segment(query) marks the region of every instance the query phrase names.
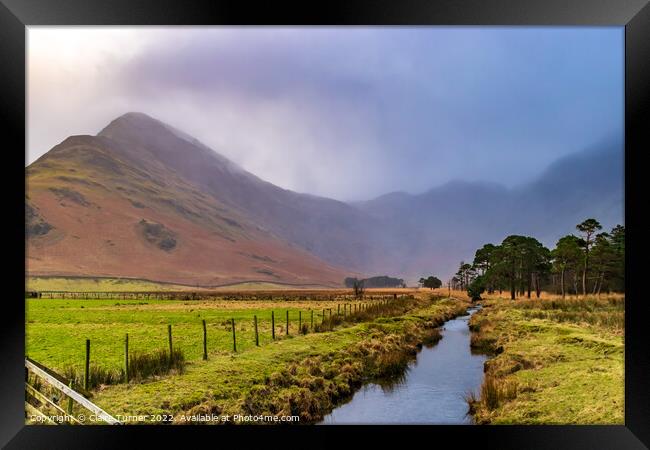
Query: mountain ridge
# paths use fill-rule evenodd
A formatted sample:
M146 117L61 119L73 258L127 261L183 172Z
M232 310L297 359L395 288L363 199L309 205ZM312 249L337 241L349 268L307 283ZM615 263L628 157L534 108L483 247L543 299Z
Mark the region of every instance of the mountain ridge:
M49 226L52 230L31 236L33 253L58 249L59 256L50 256L48 271L67 266L70 272L94 269L89 262L75 269L69 267L74 254L57 244L64 234L70 246L71 222L50 223L48 216L63 218L70 208L89 208L89 204L110 209L117 217L127 216L132 222L145 211L155 211L152 229L173 235L179 227L178 248L166 251L166 256L180 252L195 238L184 233L204 233L204 249L195 246L200 267L180 270L190 279L194 270L205 283L222 282L267 274L268 281L296 282L301 258L309 262L309 285L321 277L330 284L343 282L344 275L388 273L411 281L426 273L450 274L460 259L470 259L475 248L489 241L496 242L511 233L533 234L548 242L572 231L579 218L592 212L607 216L602 220L607 227L622 210L622 180L615 177L617 164L623 169L614 144L603 145L601 150L578 152L549 165L540 177L513 189L493 182L455 180L419 193L391 192L366 201L348 203L310 194L299 193L278 187L249 172L187 134L145 114L129 112L113 120L95 136L86 135L70 136L25 169L28 183L28 228L41 233ZM221 275L209 276L209 264L201 254L225 250L225 244L215 244L212 239L231 243L231 249L222 256L241 262L234 252L246 242L264 246L272 252L292 253L293 269L283 272L276 261L275 270L239 264L240 275L226 274L228 268L220 265ZM165 280L174 281L174 265L170 262L164 274ZM143 238L118 228L124 240ZM328 275L318 276L319 264ZM32 258L31 267L44 266ZM114 259L125 258L125 254L115 254ZM90 242L93 234L83 237Z
M214 197L201 192L199 188L131 142L132 148L126 148L125 143L102 135L94 136L81 135L68 138L26 169L28 217L26 221L26 236L28 243L27 269L29 274L52 275L74 275L125 276L195 284L215 285L262 279L268 281L312 285L337 286L350 271L338 268L319 259L289 242L274 237L233 208Z

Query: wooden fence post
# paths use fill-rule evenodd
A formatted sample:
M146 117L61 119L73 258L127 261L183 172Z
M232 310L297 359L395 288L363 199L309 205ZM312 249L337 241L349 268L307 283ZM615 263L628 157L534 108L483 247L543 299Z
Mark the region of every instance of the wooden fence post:
M205 319L202 320L203 332L203 360L207 360L208 359L207 348L207 332L206 323Z
M275 340L275 323L274 318L274 314L273 310L271 314L272 324L272 339Z
M340 315L340 304L337 304L337 315Z
M172 325L170 324L168 324L168 339L169 347L170 363L172 359L173 346L172 341Z
M125 353L124 351L125 357L124 362L125 382L128 383L129 381L129 338L128 333L126 333L125 340Z
M84 385L84 389L87 390L89 389L89 379L90 351L90 339L86 339L86 349L85 364Z
M258 316L254 315L254 320L255 338L255 342L256 346L259 346L259 342L258 327L257 317Z
M232 327L233 345L233 351L235 352L237 351L236 346L236 338L235 323L234 318L231 319Z

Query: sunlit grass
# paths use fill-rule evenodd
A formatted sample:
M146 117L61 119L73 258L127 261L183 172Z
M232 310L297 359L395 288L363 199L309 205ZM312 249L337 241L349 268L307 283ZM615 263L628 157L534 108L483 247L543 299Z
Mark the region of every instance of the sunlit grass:
M188 361L199 359L203 356L203 319L206 323L208 355L229 354L233 352L232 319L234 319L237 351L243 352L255 347L254 317L257 316L259 345L263 346L273 342L272 325L272 313L275 321L275 339L280 340L315 331L327 331L331 328L349 326L355 322L372 319L371 314L366 317L360 312L352 318L349 318L351 306L361 309L361 305L369 307L379 301L325 301L311 300L269 301L261 300L239 301L215 300L194 301L144 300L88 300L26 299L26 355L56 371L71 367L81 371L85 362L85 339L91 340L91 362L109 369L121 369L124 363L124 341L129 334L129 353L151 353L168 347L168 325L172 325L173 348L182 349ZM400 311L383 311L382 314L396 314ZM342 316L347 308L347 317ZM289 322L287 333L287 311ZM330 313L334 321L329 322Z
M329 308L336 319L338 302L299 300L287 301L166 301L65 300L27 299L27 352L30 357L54 369L72 373L77 380L83 372L86 338L91 339L91 375L94 381L93 401L112 414L155 414L205 411L256 414L299 414L304 422L318 420L366 380L394 374L404 370L422 342L435 342L440 336L436 326L466 309L467 303L452 299L434 299L428 293L386 305L374 316L372 310L358 307L371 305L370 301L346 302L356 304L356 314L329 323ZM124 361L124 336L129 332L129 350L133 364L133 355L156 355L168 348L167 324L172 324L173 348L183 351L185 363L181 371L143 370L140 377L132 376L129 384L119 383ZM208 360L202 358L202 320L206 320L208 340ZM237 352L233 351L230 318L236 319ZM258 315L260 346L255 347L253 315ZM276 319L276 341L271 339L270 316L272 310ZM306 335L298 332L298 312L302 312L301 324L308 329ZM323 332L313 333L310 310L314 310L314 328L322 327ZM286 335L286 310L290 315L290 334ZM158 368L163 366L147 359L145 366ZM324 324L321 316L323 309L327 311Z
M477 349L497 355L486 363L487 372L480 397L467 399L478 423L511 424L623 424L624 415L624 296L616 295L563 300L554 296L541 299L523 300L490 299L485 302L485 308L471 318L470 325L473 331L472 346Z
M465 310L467 304L456 300L423 301L406 314L392 318L382 318L337 328L333 331L303 335L293 335L259 347L253 347L241 352L211 354L207 361L197 359L189 362L185 373L131 385L118 384L99 391L94 398L99 405L115 414L141 414L188 413L300 415L302 422L318 421L338 403L354 392L364 381L379 376L387 376L403 370L406 364L414 357L418 344L438 333L434 327Z

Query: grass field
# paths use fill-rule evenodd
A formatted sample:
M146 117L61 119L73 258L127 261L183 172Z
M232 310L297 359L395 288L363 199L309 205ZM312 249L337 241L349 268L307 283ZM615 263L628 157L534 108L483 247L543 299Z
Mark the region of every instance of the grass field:
M184 373L174 373L125 384L102 385L93 391L93 401L113 414L175 414L200 411L223 411L229 413L298 414L302 421L312 422L319 419L341 399L353 392L364 380L402 370L421 341L437 336L436 326L467 308L466 300L445 299L424 291L411 300L396 300L393 304L402 304L374 317L362 315L336 324L333 331L311 333L311 310L318 326L324 308L335 316L340 303L343 316L343 302L309 300L271 301L214 301L64 300L26 299L26 352L29 357L57 371L64 372L70 366L81 372L84 363L86 338L91 340L91 363L110 370L119 370L123 367L125 334L129 333L129 352L149 353L167 348L167 325L172 324L173 345L184 352L187 363ZM206 320L209 359L202 360L202 320ZM307 335L298 334L298 313L310 329ZM236 322L237 353L233 352L231 318ZM260 346L255 346L253 318L257 314ZM276 341L271 338L271 311L276 319ZM286 311L290 319L289 335L286 334ZM348 303L370 305L371 301Z
M254 315L258 316L258 327L260 346L272 342L271 325L271 311L275 315L276 338L286 338L286 313L289 312L289 334L298 334L298 318L302 314L302 322L311 325L311 312L313 311L315 324L321 323L323 308L328 318L330 307L336 314L336 307L343 302L327 301L293 301L289 302L241 301L228 301L106 300L74 300L28 299L26 306L26 347L28 356L56 370L70 365L82 369L85 357L85 339L91 339L91 360L109 368L120 368L123 362L124 338L128 332L130 352L147 352L168 347L167 325L171 323L174 347L182 349L189 360L201 357L203 350L203 337L202 320L206 321L208 350L210 354L229 354L233 348L231 319L235 320L237 348L241 352L255 346ZM348 302L354 305L361 302Z
M497 424L624 424L624 297L620 295L562 300L559 296L548 295L539 300L519 299L515 301L493 298L486 300L484 309L472 317L470 325L474 332L472 342L474 347L496 356L486 363L487 370L479 399L469 398L477 422Z
M406 296L378 314L358 314L335 323L328 331L312 332L311 311L317 329L324 311L343 314L344 305L379 304L380 300L353 301L340 297L348 291L287 291L266 301L269 291L257 291L247 300L94 300L26 299L26 352L29 357L65 375L72 367L78 374L83 370L86 338L91 340L91 364L108 371L120 372L124 363L124 337L129 334L129 354L151 354L168 348L167 326L172 324L173 348L182 350L186 363L182 372L173 371L124 383L119 377L92 390L93 401L115 415L168 415L182 424L184 415L209 414L231 414L298 415L303 423L316 422L368 380L402 372L421 342L438 339L437 325L465 310L469 303L463 292L440 290L374 290L367 293L376 295L398 293ZM541 299L504 300L495 294L484 298L484 308L470 319L473 349L491 354L479 398L467 397L477 424L623 424L624 402L624 299L623 295L565 299L545 293ZM206 320L208 360L203 361L202 320ZM233 351L231 319L235 320L237 351ZM254 316L258 317L259 347L255 347ZM298 334L299 314L308 334ZM275 317L275 341L271 334L271 312ZM286 332L287 310L290 322L288 336Z

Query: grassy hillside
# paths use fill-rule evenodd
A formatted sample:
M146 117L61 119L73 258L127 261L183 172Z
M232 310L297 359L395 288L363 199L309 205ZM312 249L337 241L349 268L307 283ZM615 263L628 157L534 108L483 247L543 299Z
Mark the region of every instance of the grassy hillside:
M328 264L307 251L278 237L248 218L235 206L202 189L137 146L116 142L104 136L72 136L56 146L26 169L26 231L27 247L26 270L32 276L135 278L190 285L219 285L255 281L274 283L307 284L338 287L349 271Z
M80 292L91 292L95 291L104 292L121 292L125 291L129 292L144 291L170 291L197 290L197 288L191 286L168 283L162 283L145 280L122 278L73 277L26 277L26 291L57 291Z
M300 285L292 285L268 282L246 282L227 284L220 286L202 286L168 283L139 279L102 277L59 277L55 276L43 277L33 276L35 277L26 277L26 291L55 291L78 292L124 292L191 291L195 292L208 290L221 291L247 291L296 289L325 289L327 286L312 285L308 284Z

